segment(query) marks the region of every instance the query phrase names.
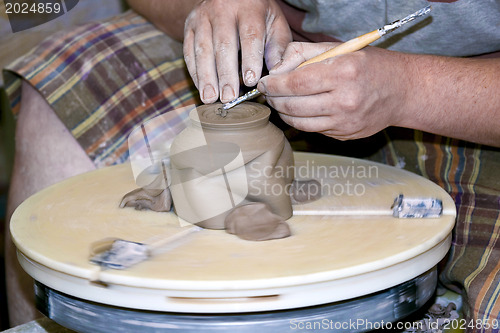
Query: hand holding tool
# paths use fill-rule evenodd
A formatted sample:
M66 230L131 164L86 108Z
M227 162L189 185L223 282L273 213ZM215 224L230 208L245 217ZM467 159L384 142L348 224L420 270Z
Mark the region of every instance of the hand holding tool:
M339 55L353 52L361 49L388 33L417 18L428 14L431 10L431 6L429 5L404 18L386 25L378 29L355 38L341 44L327 51L300 64L297 68L299 68L309 64L316 63ZM257 89L254 89L249 92L228 103L223 104L221 108L219 108L217 113L223 117L227 116L227 111L231 108L245 101L255 98L261 94Z

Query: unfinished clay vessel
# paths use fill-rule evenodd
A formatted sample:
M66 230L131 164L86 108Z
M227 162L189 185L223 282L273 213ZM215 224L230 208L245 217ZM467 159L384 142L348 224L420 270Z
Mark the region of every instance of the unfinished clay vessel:
M267 204L273 213L287 219L292 216L292 207L288 191L294 176L293 168L294 164L292 150L282 131L269 122L270 108L256 103L243 103L229 110L228 114L225 118L217 114L217 109L222 105L216 104L199 106L190 113L191 125L178 135L171 146L170 155L171 161L170 190L177 215L186 221L206 228L223 229L226 216L235 208L253 202L261 202Z

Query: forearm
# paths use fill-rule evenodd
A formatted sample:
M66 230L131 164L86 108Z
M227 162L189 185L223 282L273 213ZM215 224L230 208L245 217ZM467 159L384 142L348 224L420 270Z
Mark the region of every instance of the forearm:
M184 33L184 23L188 15L191 11L202 0L127 0L130 7L153 23L156 27L177 40L182 41Z
M401 112L401 117L394 117L398 120L397 126L413 128L446 136L494 146L500 146L500 59L470 59L415 55L408 55L407 87L405 112Z

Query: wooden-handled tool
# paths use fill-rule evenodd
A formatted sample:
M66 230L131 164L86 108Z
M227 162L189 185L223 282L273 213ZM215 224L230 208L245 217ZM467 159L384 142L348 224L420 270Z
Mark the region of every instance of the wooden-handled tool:
M384 26L383 27L343 43L327 51L300 64L297 68L299 68L309 64L316 63L336 56L353 52L362 49L386 34L417 18L428 14L431 10L431 6L429 5L406 17ZM223 104L221 108L220 107L217 113L223 117L227 116L227 110L245 101L255 98L261 94L257 89L254 89L244 95L230 102Z
M175 242L185 238L189 235L202 230L202 228L195 225L183 228L175 234L159 236L149 239L142 243L122 239L110 238L97 241L91 245L90 258L90 262L100 266L105 269L125 269L144 261L168 246L175 246Z

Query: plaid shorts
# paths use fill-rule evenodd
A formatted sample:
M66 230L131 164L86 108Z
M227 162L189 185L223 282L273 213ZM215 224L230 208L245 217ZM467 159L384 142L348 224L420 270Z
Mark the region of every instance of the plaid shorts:
M155 28L141 17L131 11L102 22L97 22L84 25L68 33L64 32L56 34L45 40L28 54L9 66L4 72L7 93L14 113L19 111L21 88L21 78L27 81L39 91L97 166L109 165L125 161L128 157L127 144L127 137L135 125L176 108L199 103L197 91L189 77L182 57L182 44L170 38Z
M4 72L6 87L14 114L19 110L21 79L26 80L41 93L97 166L109 165L125 161L128 157L127 138L134 126L165 112L184 106L199 104L198 93L188 75L182 57L182 45L166 36L132 11L108 20L85 25L68 33L64 32L47 39L31 52L8 67ZM463 290L467 318L492 322L500 319L500 203L500 149L471 143L412 130L391 128L368 139L342 143L319 135L301 133L289 138L295 149L361 157L403 168L427 178L442 186L453 197L457 207L457 224L454 230L452 248L442 267L441 280L451 287L455 286ZM292 128L285 133L298 134Z

